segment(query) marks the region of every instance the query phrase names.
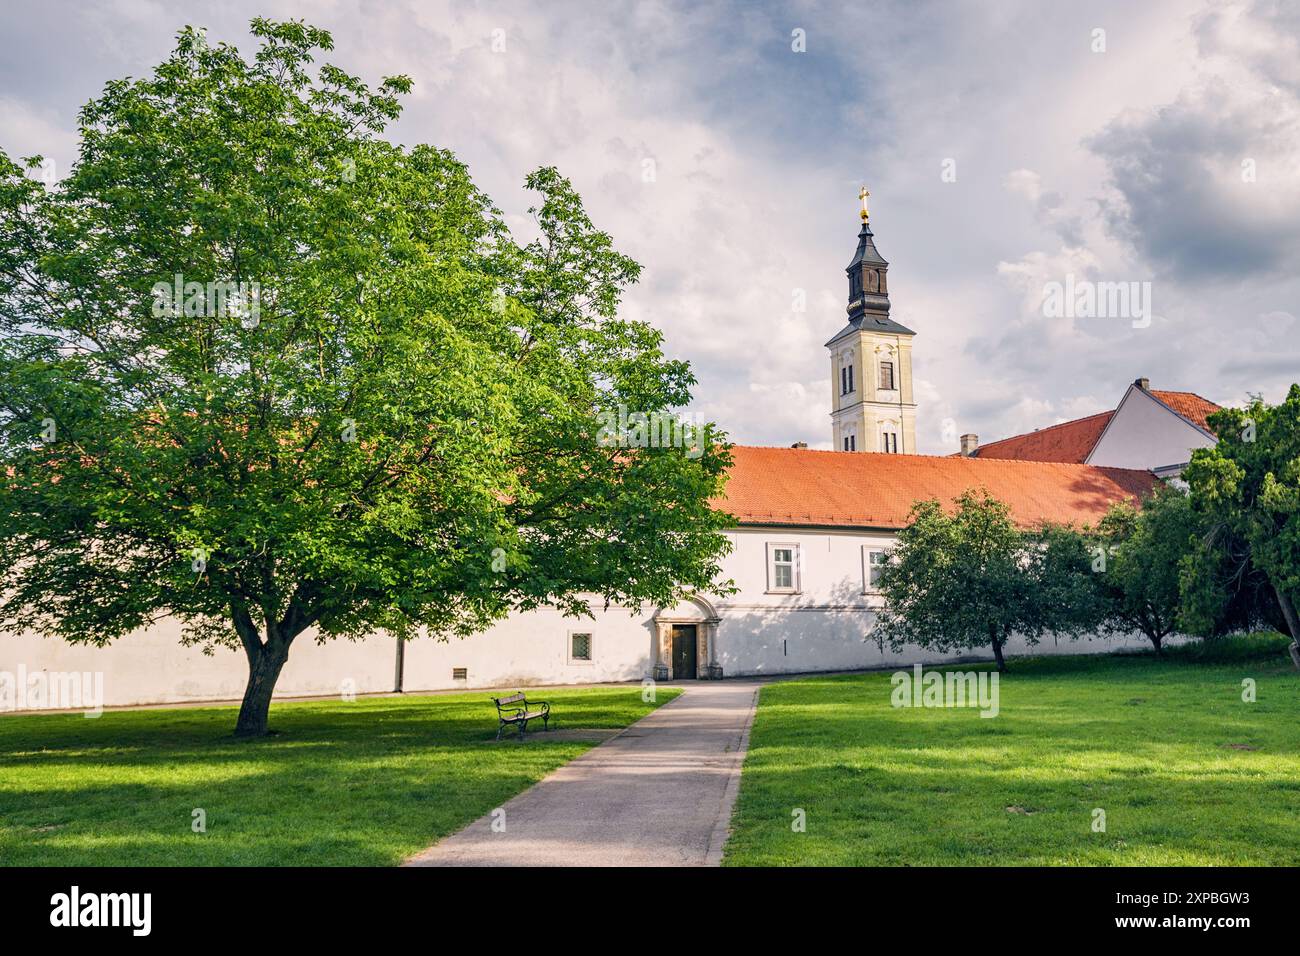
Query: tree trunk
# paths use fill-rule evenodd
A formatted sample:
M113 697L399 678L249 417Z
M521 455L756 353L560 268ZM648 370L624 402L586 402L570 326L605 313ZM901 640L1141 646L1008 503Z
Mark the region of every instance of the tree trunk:
M994 633L991 636L991 642L997 666L999 672L1005 673L1007 668L1005 662L1002 652L1003 641L998 634Z
M1155 634L1148 634L1149 637L1153 644L1157 656L1163 656L1163 650L1162 645L1163 635Z
M266 643L254 652L248 652L250 671L234 734L239 737L254 737L265 736L268 732L269 709L276 682L288 656L288 647Z
M1274 584L1274 591L1292 640L1290 651L1294 666L1300 671L1300 618L1294 605L1289 596Z

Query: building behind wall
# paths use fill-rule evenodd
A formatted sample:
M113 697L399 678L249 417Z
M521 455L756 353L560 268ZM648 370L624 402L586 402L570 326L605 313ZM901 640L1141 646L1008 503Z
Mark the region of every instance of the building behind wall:
M406 691L722 677L840 670L951 660L957 657L908 648L896 653L868 638L880 600L872 579L918 498L936 497L949 502L967 488L983 488L1009 505L1013 519L1026 530L1044 521L1094 524L1112 502L1147 495L1157 481L1149 472L1067 464L741 446L736 448L725 496L715 504L739 519L727 533L735 548L723 561L723 577L734 581L739 591L722 599L704 594L671 607L598 610L593 619L566 618L552 609L513 614L478 636L446 643L423 637L406 644L399 679L394 639L386 637L316 644L310 631L297 638L277 688L279 696L387 692L399 685ZM179 622L166 621L102 649L70 645L31 634L0 640L0 670L103 671L106 705L232 699L242 696L246 673L243 652L220 649L211 657L179 644ZM1045 643L1035 653L1098 652L1143 644L1142 640L1097 639ZM1013 641L1007 653L1028 650Z
M723 561L723 579L734 580L739 591L722 599L703 594L672 607L598 610L593 619L572 619L546 609L511 615L474 638L444 642L422 637L399 649L392 637L317 644L311 631L297 638L276 689L279 697L644 680L680 680L853 669L954 659L911 647L895 654L868 639L881 600L873 579L918 499L950 501L967 489L984 489L1009 505L1013 518L1026 530L1045 522L1095 524L1112 503L1148 495L1161 475L1176 475L1195 448L1215 441L1204 417L1218 407L1191 393L1151 391L1144 379L1134 383L1115 411L981 446L974 435L963 436L960 456L918 456L912 372L913 332L890 317L887 262L875 247L864 190L858 244L848 268L847 324L826 343L832 362L832 452L795 448L736 447L724 497L714 504L739 519L727 533L735 548ZM103 672L106 705L240 698L247 675L243 652L220 649L211 657L180 645L180 624L169 619L101 650L32 635L0 636L0 671ZM1145 646L1142 640L1097 639L1039 646L1037 653L1107 651L1119 646ZM1007 653L1028 650L1013 640Z

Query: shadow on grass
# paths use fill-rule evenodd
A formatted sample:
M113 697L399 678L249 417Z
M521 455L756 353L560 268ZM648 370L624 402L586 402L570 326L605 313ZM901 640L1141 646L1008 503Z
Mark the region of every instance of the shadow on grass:
M275 736L251 741L233 739L234 708L107 712L98 719L61 715L0 718L0 859L11 865L389 865L475 819L595 745L599 736L531 734L523 741L496 743L496 711L484 696L468 695L281 704L273 706ZM639 687L553 694L556 729L611 729L625 726L655 708L641 701ZM659 704L676 695L661 690ZM207 832L194 832L200 818Z

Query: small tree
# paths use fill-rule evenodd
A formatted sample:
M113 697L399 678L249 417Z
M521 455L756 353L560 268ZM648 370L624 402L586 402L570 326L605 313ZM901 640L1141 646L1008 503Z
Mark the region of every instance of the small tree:
M1142 632L1151 642L1157 654L1163 654L1162 641L1177 629L1181 605L1180 570L1184 557L1190 553L1199 536L1200 524L1185 493L1171 486L1163 486L1139 509L1128 501L1113 506L1099 524L1100 552L1094 562L1105 601L1105 627L1113 633Z
M1214 447L1196 450L1184 474L1193 506L1208 524L1207 545L1199 558L1223 561L1225 543L1238 543L1235 556L1240 576L1254 569L1266 577L1292 643L1292 658L1300 669L1300 612L1296 609L1300 594L1300 385L1292 385L1284 402L1271 407L1256 395L1245 409L1224 408L1209 417L1219 440Z
M1007 670L1002 648L1014 633L1033 645L1049 632L1072 636L1096 624L1100 615L1098 592L1091 570L1091 557L1084 537L1067 528L1045 527L1028 533L1012 524L1007 506L984 492L967 491L956 499L956 512L948 513L936 499L915 504L909 526L903 529L879 583L884 602L873 635L897 651L911 643L938 652L990 647L1000 671Z
M244 649L250 673L235 732L266 734L271 697L294 640L314 627L317 639L470 635L511 611L547 605L583 615L591 599L634 607L716 587L727 519L708 506L726 473L727 451L707 435L671 428L695 381L685 363L664 358L656 329L616 316L621 295L640 269L591 224L570 184L550 168L532 174L538 238L516 246L495 209L451 153L428 146L399 147L379 137L412 83L389 77L376 89L312 57L333 45L329 34L305 25L254 20L261 46L252 62L186 28L172 56L147 78L111 82L81 113L81 156L65 181L48 190L0 152L0 628L41 632L101 646L169 614L182 622L187 643ZM659 425L651 441L601 440L601 421L628 419L628 412Z

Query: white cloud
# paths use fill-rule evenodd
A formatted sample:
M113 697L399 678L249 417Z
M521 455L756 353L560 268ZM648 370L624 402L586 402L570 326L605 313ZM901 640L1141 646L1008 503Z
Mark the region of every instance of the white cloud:
M15 57L0 69L0 145L71 155L76 108L110 77L143 73L164 56L179 25L207 23L210 37L252 46L243 29L251 15L303 17L335 32L336 49L323 57L367 78L408 72L416 86L392 138L452 148L520 231L529 229L522 180L532 167L555 164L577 184L595 221L646 268L626 311L665 330L667 351L692 361L699 379L693 409L714 417L740 442L829 446L829 364L822 344L842 326L858 184L871 184L877 245L889 261L894 316L918 332L914 353L921 450L951 452L946 421L988 440L1113 405L1136 374L1219 398L1278 388L1289 373L1262 363L1294 330L1272 314L1298 315L1296 281L1267 271L1243 285L1238 264L1210 282L1194 270L1156 283L1158 321L1145 330L1042 318L1042 284L1070 273L1106 279L1144 279L1175 262L1254 248L1252 242L1299 249L1296 25L1282 7L1161 0L1138 7L1115 0L1077 9L1016 0L990 10L954 6L805 4L792 10L663 2L623 5L415 2L315 4L238 0L217 9L179 2L150 18L147 0L131 0L132 12L81 18L56 0L25 17L0 12ZM1252 193L1239 182L1243 143L1258 160L1259 181ZM1090 29L1108 27L1107 53L1089 52ZM807 29L808 53L790 51L792 27ZM957 182L939 178L945 157L957 160ZM806 292L806 312L792 310L795 289ZM1224 340L1224 323L1237 323L1243 336ZM504 30L505 51L492 52L492 34ZM655 179L643 181L646 159L654 159Z

